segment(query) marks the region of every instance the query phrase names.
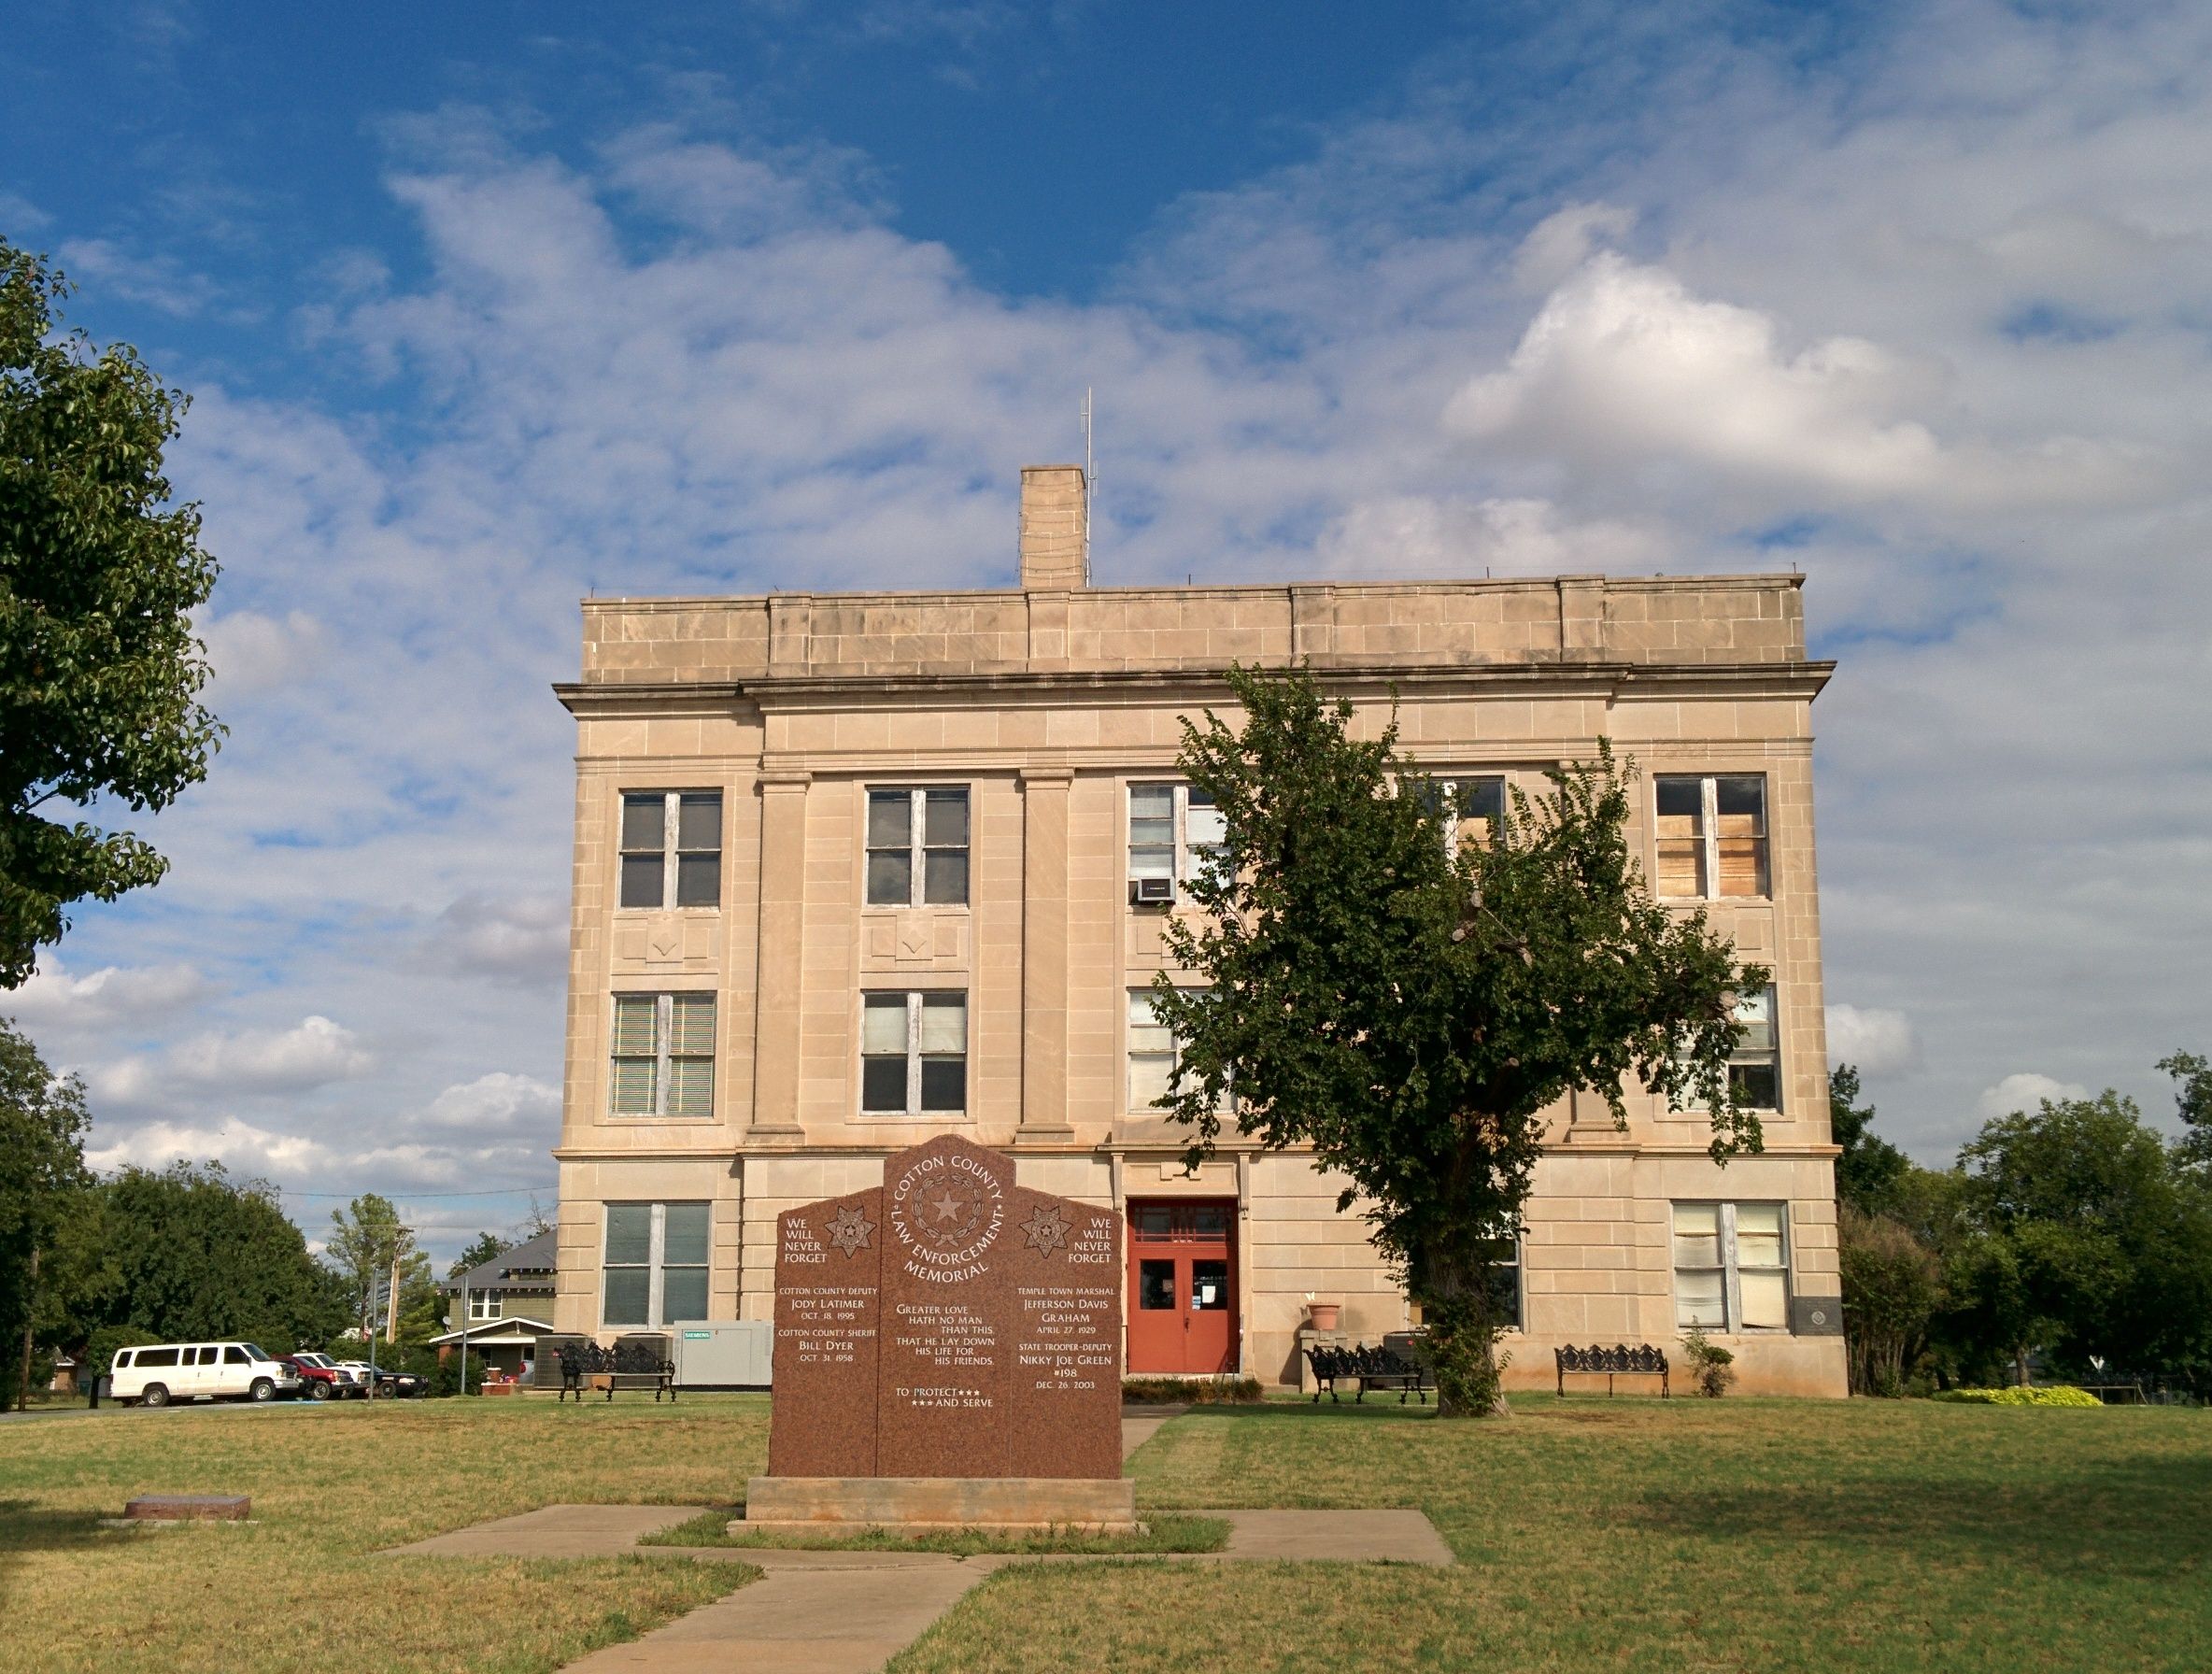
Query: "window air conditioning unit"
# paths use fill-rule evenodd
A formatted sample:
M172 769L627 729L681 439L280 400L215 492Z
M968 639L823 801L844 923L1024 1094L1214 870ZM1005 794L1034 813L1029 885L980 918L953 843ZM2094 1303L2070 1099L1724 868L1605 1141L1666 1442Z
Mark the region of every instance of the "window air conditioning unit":
M1167 906L1173 904L1176 897L1175 882L1171 877L1151 876L1131 879L1130 898L1133 904Z

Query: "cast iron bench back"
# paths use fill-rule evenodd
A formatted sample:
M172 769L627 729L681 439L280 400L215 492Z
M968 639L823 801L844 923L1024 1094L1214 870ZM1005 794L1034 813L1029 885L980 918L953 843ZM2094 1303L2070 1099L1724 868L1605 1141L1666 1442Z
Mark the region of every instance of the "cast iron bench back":
M1409 1394L1418 1394L1423 1404L1427 1400L1427 1369L1416 1359L1404 1356L1386 1347L1314 1345L1305 1349L1317 1383L1313 1397L1316 1405L1325 1387L1334 1404L1340 1399L1336 1383L1340 1379L1356 1379L1355 1404L1363 1401L1368 1387L1397 1386L1403 1405Z
M560 1401L574 1391L580 1404L587 1376L607 1376L606 1399L611 1402L617 1388L652 1388L657 1403L664 1392L672 1402L675 1399L673 1364L644 1344L625 1342L610 1348L588 1342L563 1346L558 1352L561 1369Z
M1594 1344L1584 1349L1571 1345L1555 1349L1557 1392L1563 1397L1566 1375L1606 1375L1609 1396L1613 1393L1613 1379L1619 1375L1655 1375L1661 1380L1663 1399L1670 1396L1668 1363L1663 1350L1648 1343L1632 1347L1621 1343L1609 1347Z

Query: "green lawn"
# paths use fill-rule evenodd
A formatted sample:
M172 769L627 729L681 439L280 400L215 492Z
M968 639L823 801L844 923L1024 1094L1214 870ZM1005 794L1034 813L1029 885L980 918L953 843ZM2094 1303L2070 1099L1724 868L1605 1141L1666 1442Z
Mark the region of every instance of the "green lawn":
M1523 1398L1505 1424L1441 1424L1415 1409L1285 1406L1193 1412L1170 1425L1133 1460L1141 1504L1156 1508L1417 1506L1427 1511L1463 1561L1458 1568L1076 1565L1013 1570L985 1584L892 1666L897 1674L989 1674L990 1670L1383 1668L1708 1671L1963 1670L2205 1670L2212 1661L2212 1412L2002 1410L1930 1404Z
M220 1668L262 1674L348 1667L428 1674L537 1674L603 1644L631 1638L732 1589L744 1570L636 1558L571 1563L379 1557L380 1549L555 1502L705 1502L729 1499L765 1463L765 1398L688 1399L676 1410L634 1400L560 1407L536 1401L460 1400L97 1412L0 1424L0 1670L169 1674ZM107 1530L99 1525L138 1491L250 1493L253 1523L152 1532Z
M1204 1410L1173 1420L1133 1460L1141 1505L1158 1513L1250 1506L1415 1506L1428 1511L1463 1560L1458 1569L1127 1560L1021 1565L987 1582L895 1664L898 1674L1168 1669L1800 1670L2204 1670L2212 1655L2212 1412L1989 1409L1930 1404L1522 1398L1510 1422L1441 1425L1419 1408L1286 1405ZM100 1413L0 1425L0 1668L169 1674L202 1668L523 1671L549 1669L593 1645L636 1634L730 1587L734 1571L647 1558L570 1563L379 1558L381 1548L563 1500L730 1505L764 1464L767 1408L761 1397L689 1397L674 1410L632 1397L577 1409L535 1401L451 1401L291 1410ZM250 1492L256 1524L160 1534L104 1531L97 1523L139 1490Z

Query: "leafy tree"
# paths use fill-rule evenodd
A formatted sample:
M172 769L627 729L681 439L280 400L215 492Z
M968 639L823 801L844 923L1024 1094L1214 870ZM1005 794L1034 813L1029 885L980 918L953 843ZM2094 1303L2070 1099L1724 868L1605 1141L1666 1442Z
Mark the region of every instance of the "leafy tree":
M1759 1146L1759 1126L1731 1097L1726 1061L1738 1037L1731 996L1764 984L1696 915L1677 917L1650 900L1625 839L1628 774L1603 746L1597 762L1553 773L1550 794L1515 798L1508 826L1491 841L1447 841L1450 811L1397 747L1396 719L1374 740L1354 738L1349 701L1325 699L1309 672L1231 670L1228 681L1245 714L1241 731L1210 713L1202 729L1185 722L1181 769L1226 816L1224 848L1188 887L1200 915L1168 920L1169 963L1203 976L1210 986L1179 989L1164 972L1153 987L1156 1010L1183 1045L1165 1109L1193 1130L1193 1161L1213 1147L1232 1089L1237 1127L1270 1149L1309 1142L1319 1163L1350 1177L1339 1208L1363 1200L1378 1248L1400 1264L1429 1328L1442 1412L1500 1411L1496 1268L1500 1241L1518 1229L1543 1134L1543 1113L1576 1088L1600 1096L1624 1123L1623 1080L1711 1111L1716 1157Z
M0 1366L14 1366L43 1291L57 1284L53 1251L62 1230L90 1181L83 1164L82 1142L88 1120L80 1081L55 1078L28 1038L0 1019ZM0 1388L15 1390L20 1378L18 1373L0 1382Z
M234 1182L219 1163L193 1165L181 1160L160 1171L130 1167L95 1187L114 1270L112 1282L78 1322L87 1338L105 1326L135 1325L152 1341L239 1337L276 1353L327 1340L346 1319L341 1292L329 1271L309 1254L300 1229L284 1214L275 1191L266 1182Z
M2043 1100L2036 1114L2017 1113L1991 1121L1960 1154L1973 1236L1960 1253L1964 1291L1989 1326L2008 1336L2016 1370L2024 1382L2028 1349L2041 1346L2062 1364L2080 1369L2093 1355L2125 1368L2164 1371L2197 1383L2212 1371L2212 1195L2184 1169L2130 1100L2108 1089L2094 1099Z
M432 1299L430 1318L436 1319L436 1291L427 1257L416 1245L412 1229L402 1225L396 1208L382 1196L370 1192L355 1198L346 1210L332 1213L333 1230L325 1254L345 1282L357 1326L364 1339L381 1324L387 1341L394 1341L402 1315L407 1312L410 1288L417 1292L417 1312L421 1312L420 1293L427 1289ZM400 1293L395 1302L390 1294L394 1262L399 1266Z
M1872 1105L1860 1106L1861 1080L1855 1065L1838 1065L1830 1072L1831 1138L1842 1149L1835 1167L1838 1200L1868 1213L1881 1213L1891 1207L1911 1164L1900 1149L1868 1130L1876 1111Z
M1847 1200L1839 1208L1839 1261L1846 1327L1849 1340L1850 1386L1855 1393L1893 1397L1904 1393L1907 1372L1925 1348L1928 1327L1945 1297L1937 1255L1899 1222L1885 1215L1871 1214Z
M0 239L0 988L18 986L32 972L38 945L57 941L65 928L64 907L89 895L106 901L159 879L167 863L135 834L41 816L44 803L78 806L109 796L136 810L160 810L204 774L220 728L197 700L209 671L189 615L209 598L219 566L201 546L197 506L172 504L162 460L188 398L162 384L127 345L94 353L82 331L61 333L55 306L69 288L60 274Z
M509 1241L497 1234L487 1231L479 1233L461 1253L449 1266L447 1276L448 1282L455 1281L473 1269L495 1258L512 1246Z
M2183 1163L2212 1179L2212 1065L2202 1056L2178 1051L2155 1065L2176 1079L2177 1112L2186 1130L2176 1150Z

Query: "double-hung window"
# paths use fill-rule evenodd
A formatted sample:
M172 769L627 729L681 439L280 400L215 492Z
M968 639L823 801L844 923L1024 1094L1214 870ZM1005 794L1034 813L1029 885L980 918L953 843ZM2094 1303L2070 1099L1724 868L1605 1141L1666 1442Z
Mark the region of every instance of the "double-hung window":
M1506 796L1503 775L1457 777L1425 780L1421 794L1427 812L1443 826L1448 852L1455 853L1463 841L1485 847L1495 842L1504 827Z
M1161 1108L1160 1101L1168 1098L1180 1056L1180 1044L1170 1028L1156 1015L1152 990L1145 988L1127 991L1127 1110L1136 1114L1153 1114ZM1230 1096L1225 1093L1218 1108L1225 1112L1230 1107Z
M1214 861L1226 838L1225 819L1210 793L1186 784L1132 784L1129 787L1128 877L1187 882Z
M720 896L722 800L719 792L627 792L622 797L619 902L621 908L717 907Z
M615 1115L703 1118L714 1114L716 997L711 993L616 994L612 1030L611 1108Z
M1735 1018L1743 1032L1729 1061L1729 1083L1736 1104L1746 1109L1780 1110L1781 1101L1775 991L1772 985L1737 998Z
M469 1293L467 1318L472 1322L493 1321L503 1317L501 1293L489 1290L476 1290Z
M873 1114L961 1114L966 1110L967 1063L967 999L962 991L872 991L863 994L861 1110Z
M872 906L965 905L969 900L970 853L970 805L967 787L872 787L867 791L866 901Z
M608 1203L603 1285L603 1325L609 1326L656 1326L707 1319L710 1257L710 1204L702 1202Z
M1771 985L1737 997L1733 1014L1741 1032L1727 1064L1728 1084L1735 1105L1749 1110L1779 1112L1782 1107L1776 990ZM1678 1111L1694 1107L1678 1102Z
M1675 1285L1679 1327L1725 1332L1787 1330L1789 1312L1789 1261L1785 1203L1679 1202L1672 1206Z
M1764 775L1658 775L1655 779L1657 894L1666 899L1759 898L1770 895L1765 784Z
M1491 1241L1484 1251L1490 1264L1487 1270L1495 1320L1503 1328L1515 1330L1523 1329L1523 1294L1520 1237L1509 1231Z

